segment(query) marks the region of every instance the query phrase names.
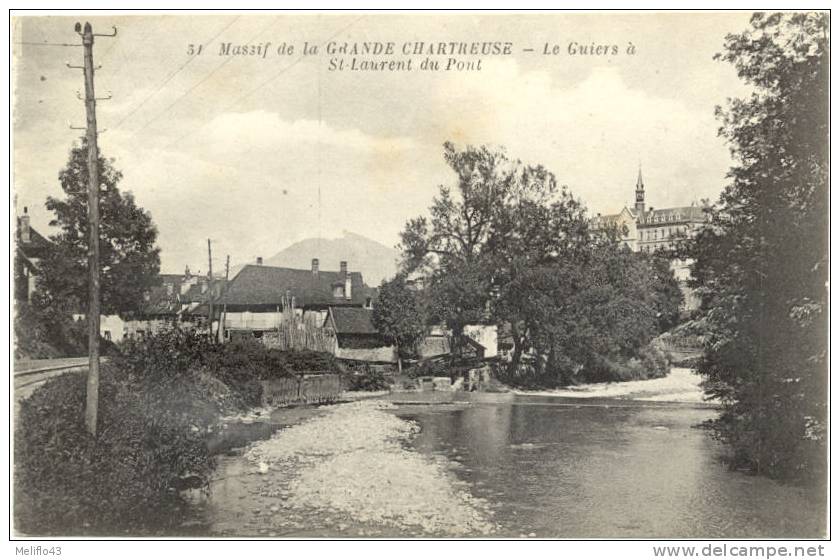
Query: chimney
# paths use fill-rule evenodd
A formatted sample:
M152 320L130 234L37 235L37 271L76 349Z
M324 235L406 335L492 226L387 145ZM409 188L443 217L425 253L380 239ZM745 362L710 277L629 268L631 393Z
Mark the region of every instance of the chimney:
M28 215L28 208L24 206L24 215L20 219L20 238L23 243L31 243L30 218Z
M259 255L256 259L256 263L258 266L262 266L263 264L263 258L260 256Z
M343 267L343 271L345 272L344 282L345 280L345 299L349 301L352 299L352 279L350 274L346 272L346 267ZM346 263L342 263L343 266Z
M317 258L313 258L312 261L311 268L313 276L318 276L319 274L319 259Z
M347 274L347 261L340 261L340 272L341 278L345 278Z

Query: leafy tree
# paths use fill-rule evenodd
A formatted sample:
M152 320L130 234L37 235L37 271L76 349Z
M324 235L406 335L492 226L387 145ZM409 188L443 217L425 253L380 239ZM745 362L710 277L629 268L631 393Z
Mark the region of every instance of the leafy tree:
M415 291L409 287L403 274L383 283L380 288L378 300L373 312L373 322L378 331L390 342L396 345L398 356L398 369L402 372L402 359L413 354L417 344L425 334L425 322Z
M409 221L402 234L403 266L408 271L424 271L429 281L429 319L444 323L452 330L454 342L459 339L465 325L488 320L507 321L514 325L517 362L525 343L525 334L518 331L521 318L516 307L504 304L507 287L519 273L546 259L571 258L576 247L588 237L587 221L582 206L563 188L558 188L555 177L542 166L525 165L485 146L457 150L450 142L444 145L444 158L457 177L455 189L442 185L430 209L430 219L420 217Z
M733 446L737 466L748 466L758 472L781 477L820 472L825 462L827 359L827 307L828 125L829 19L827 13L765 14L753 14L749 30L726 37L725 51L716 58L733 64L741 77L755 88L749 98L732 100L727 109L718 108L721 135L729 141L736 163L729 173L729 182L712 213L712 222L689 246L688 255L694 258L693 274L702 302L703 322L710 328L701 367L708 395L721 399L725 410L713 426L716 435Z
M606 234L592 239L587 247L576 259L545 262L523 272L510 287L508 304L518 309L522 317L521 330L526 333L534 362L523 372L530 375L525 381L512 377L512 381L544 385L562 385L580 381L595 382L652 376L665 373L658 368L645 368L642 364L630 365L641 360L648 344L658 332L659 307L657 287L657 272L646 255L630 252L615 235Z
M102 313L128 315L138 311L144 300L144 295L158 280L160 262L159 249L155 246L157 231L149 214L137 205L132 194L120 192L117 186L123 174L115 169L110 161L100 157L99 162L101 186L99 203L100 219L100 255L101 305ZM59 172L59 181L66 196L62 199L49 197L45 206L56 215L50 224L61 230L51 237L54 246L39 265L42 273L39 285L40 299L44 305L87 309L88 295L88 272L87 253L89 242L87 191L88 185L87 148L84 141L72 148L67 166Z
M567 383L584 376L591 380L614 379L620 367L612 364L638 358L640 350L677 315L681 294L668 265L651 256L636 255L621 247L619 232L592 234L584 206L542 166L525 165L487 147L468 147L460 152L450 143L444 145L444 157L457 176L456 189L442 186L430 209L430 219L422 217L410 221L402 233L403 265L407 270L424 270L429 283L425 300L430 321L447 324L457 341L465 325L489 320L510 325L514 346L508 376L514 378L526 353L536 379L549 384Z
M671 268L669 258L663 255L640 252L639 257L647 263L651 277L651 284L653 300L652 304L655 309L659 333L663 333L677 326L680 320L680 307L684 300L683 294Z

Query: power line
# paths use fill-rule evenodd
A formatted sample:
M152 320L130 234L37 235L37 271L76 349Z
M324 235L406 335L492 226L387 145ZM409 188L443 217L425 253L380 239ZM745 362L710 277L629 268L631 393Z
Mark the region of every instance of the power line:
M138 111L180 72L195 59L197 55L194 55L181 65L174 71L168 75L160 85L150 94L145 98L130 112L117 123L114 127L118 127ZM236 16L235 18L208 40L205 44L210 43L235 23L241 16Z
M234 59L230 57L226 59L203 78L196 83L183 93L162 111L148 121L140 128L133 133L136 134L147 128L151 124L169 111L173 107L177 104L184 98L208 80L227 64ZM273 21L264 27L254 36L247 43L252 43L270 28L274 25L279 17L275 17Z
M166 113L173 107L178 104L181 100L212 77L217 72L228 63L234 59L232 58L226 58L223 62L198 82L192 86L169 105L165 109L149 120L132 134L136 134L146 129L150 125Z
M77 47L84 46L80 43L78 44L62 43L50 43L46 42L22 41L17 42L13 42L13 44L23 45L44 46L69 47Z

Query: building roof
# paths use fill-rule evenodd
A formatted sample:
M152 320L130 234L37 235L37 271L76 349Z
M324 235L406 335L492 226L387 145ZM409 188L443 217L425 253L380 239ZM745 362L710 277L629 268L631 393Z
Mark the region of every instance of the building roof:
M639 226L650 226L670 223L693 222L704 222L707 218L706 214L701 206L694 205L690 206L655 209L642 212L638 219Z
M372 321L372 311L368 309L356 307L330 307L329 311L336 334L379 334Z
M622 222L625 215L624 209L622 212L617 214L599 215L596 216L590 220L591 224L596 228L605 228L611 226L617 226ZM627 214L631 220L636 216L628 211Z
M21 237L21 219L18 217L18 227L16 232L16 236L19 249L24 256L34 258L41 257L44 252L51 246L51 242L47 239L31 226L29 226L29 240L25 242Z
M361 273L357 272L349 273L351 281L351 299L333 296L333 287L339 284L344 286L344 278L341 272L320 270L317 274L309 270L296 269L258 265L246 265L230 282L222 301L230 305L282 305L287 292L295 299L295 307L342 305L364 305L367 298L375 296L375 291L365 286Z

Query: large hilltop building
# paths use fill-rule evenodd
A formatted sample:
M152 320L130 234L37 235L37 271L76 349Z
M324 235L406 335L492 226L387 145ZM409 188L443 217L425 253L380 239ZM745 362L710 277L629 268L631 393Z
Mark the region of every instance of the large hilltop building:
M707 221L706 213L700 205L693 203L689 206L656 209L652 207L645 208L645 187L640 167L638 174L635 191L635 203L632 208L625 206L618 214L604 215L598 214L592 222L596 230L603 230L609 227L616 226L622 234L622 240L633 251L653 252L660 249L665 250L673 248L677 239L684 236L689 236Z
M631 251L652 253L656 251L673 249L678 239L690 236L707 222L707 215L702 206L696 203L686 206L656 209L652 207L646 207L645 198L645 187L640 166L635 188L635 203L633 208L626 206L617 214L603 215L599 214L591 221L594 229L602 231L615 226L622 235L622 240ZM686 310L695 309L699 302L687 285L687 281L690 276L690 262L673 258L671 265L677 279L680 283L685 298L684 305Z

